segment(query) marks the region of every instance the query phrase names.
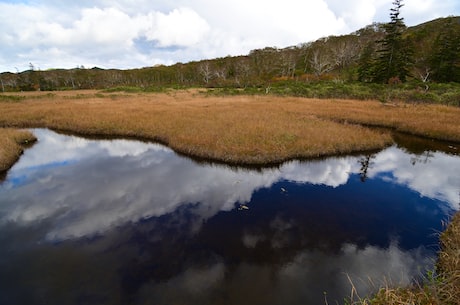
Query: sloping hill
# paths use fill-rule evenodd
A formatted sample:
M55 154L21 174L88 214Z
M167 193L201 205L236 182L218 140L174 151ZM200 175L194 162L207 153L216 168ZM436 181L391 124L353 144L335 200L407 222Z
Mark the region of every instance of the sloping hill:
M249 86L263 86L280 80L313 81L329 80L356 81L360 67L367 57L370 65L373 59L378 56L379 42L385 35L385 28L383 24L374 23L348 35L324 37L315 41L281 49L272 47L253 50L246 56L231 56L168 66L159 66L127 70L107 70L96 68L88 69L80 68L67 70L61 69L45 71L26 71L19 73L0 73L1 86L2 91L76 89L96 89L126 86L144 88L159 86L186 86L231 87L245 88ZM460 82L460 17L441 18L406 29L403 35L405 42L412 46L413 54L413 63L411 74L413 78L420 81L427 80L442 82Z

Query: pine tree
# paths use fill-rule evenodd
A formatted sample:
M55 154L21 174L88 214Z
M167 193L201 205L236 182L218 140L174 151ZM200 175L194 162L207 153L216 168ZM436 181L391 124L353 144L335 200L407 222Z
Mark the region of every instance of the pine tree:
M361 54L358 61L358 80L362 82L371 82L374 78L374 57L375 51L374 46L374 42L371 42L366 45L361 53Z
M400 11L404 4L402 4L402 0L395 0L393 3L394 7L390 11L390 15L391 21L384 25L385 31L385 36L383 40L379 41L381 48L378 52L379 54L376 64L375 69L374 81L377 82L387 83L392 78L398 78L399 80L404 82L409 74L409 66L412 61L411 58L411 50L407 43L403 38L402 34L406 27L404 23L404 18L400 18Z
M450 18L443 30L438 36L434 43L433 50L434 50L430 60L431 64L431 69L433 72L433 80L441 82L460 82L460 26L459 22L454 20L454 18Z

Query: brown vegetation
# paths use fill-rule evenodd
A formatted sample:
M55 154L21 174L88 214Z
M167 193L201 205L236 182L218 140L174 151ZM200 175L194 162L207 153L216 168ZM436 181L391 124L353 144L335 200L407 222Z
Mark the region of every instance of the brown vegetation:
M28 131L14 129L0 128L0 173L7 171L16 161L23 152L23 147L35 141L36 140L32 133Z
M314 112L317 116L342 122L346 122L360 124L368 126L385 127L393 129L402 132L424 137L449 141L460 142L460 109L443 105L412 104L408 103L385 104L375 101L362 102L364 101L341 100L339 101L322 101L316 104Z
M198 157L233 163L259 164L280 162L291 158L308 158L382 148L392 142L389 134L370 129L359 125L369 125L390 127L405 132L445 140L460 141L460 109L437 105L424 105L420 106L404 104L389 105L371 101L329 100L267 96L241 96L229 97L205 96L196 90L152 93L115 94L92 91L68 91L51 93L22 93L3 98L1 103L0 126L21 128L44 127L86 135L130 137L160 141L179 152Z
M53 95L29 93L20 101L2 103L2 111L0 115L0 126L9 127L45 127L87 135L98 135L142 138L163 142L177 151L194 156L228 162L260 164L271 162L279 162L287 159L313 157L380 148L390 143L392 139L387 135L360 126L340 123L316 117L309 109L310 100L268 97L207 97L189 92L175 91L169 94L106 94L81 92L61 92Z
M456 213L446 231L441 234L441 246L442 250L439 256L438 264L438 268L440 272L439 279L439 288L437 292L437 295L445 304L460 305L460 213Z

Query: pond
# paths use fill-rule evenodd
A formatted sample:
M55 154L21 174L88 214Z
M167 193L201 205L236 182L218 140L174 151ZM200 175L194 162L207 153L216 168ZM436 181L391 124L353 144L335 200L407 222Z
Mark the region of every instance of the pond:
M350 294L352 283L363 297L383 283L407 284L433 267L438 249L438 235L451 215L459 209L460 159L456 146L441 143L442 151L432 142L417 141L409 147L395 145L373 154L337 157L308 161L293 161L269 168L243 168L196 161L176 154L162 145L126 140L93 140L60 134L44 129L33 130L39 141L22 156L0 185L0 304L320 304L340 302Z

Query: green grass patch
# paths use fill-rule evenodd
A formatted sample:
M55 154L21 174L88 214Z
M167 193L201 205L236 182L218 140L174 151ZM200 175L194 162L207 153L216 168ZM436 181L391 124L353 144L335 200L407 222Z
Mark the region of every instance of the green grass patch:
M25 96L15 95L2 95L4 94L0 95L0 102L19 102L25 99L26 98Z
M179 90L186 89L186 87L178 85L170 86L159 86L155 85L157 86L138 87L134 86L120 86L101 90L102 93L113 93L117 92L132 93L163 93L168 91L169 90Z
M305 82L300 81L289 80L273 82L269 84L242 88L227 87L217 88L209 88L205 94L217 96L254 95L264 95L268 94L280 96L288 96L327 99L345 99L368 100L377 100L384 103L389 102L425 103L449 105L450 106L460 106L460 84L455 83L443 84L413 82L395 85L353 82L331 81Z
M120 86L118 87L110 88L102 90L101 92L108 93L118 92L135 93L140 93L144 91L141 87L125 86Z

